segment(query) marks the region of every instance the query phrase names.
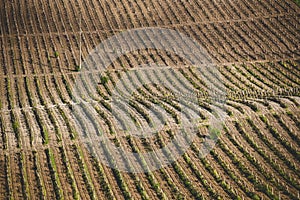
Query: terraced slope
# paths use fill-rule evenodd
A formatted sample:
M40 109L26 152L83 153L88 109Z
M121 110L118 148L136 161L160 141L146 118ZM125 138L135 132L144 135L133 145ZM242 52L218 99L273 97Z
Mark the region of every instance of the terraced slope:
M299 19L300 7L292 0L257 0L215 1L205 0L177 1L109 0L105 1L89 0L76 2L65 0L42 1L32 0L6 1L2 0L0 8L0 171L0 199L225 199L299 199L300 183L300 108L300 84ZM190 84L196 92L198 104L194 111L201 117L197 135L189 149L174 163L155 171L143 173L126 173L106 166L87 149L80 135L90 129L109 134L111 141L130 152L143 152L164 147L174 136L174 127L180 125L181 105L176 96L160 84L145 85L137 91L130 103L131 116L141 127L150 126L152 118L147 114L151 106L159 105L165 109L170 121L151 138L146 139L130 136L120 129L113 117L110 101L115 87L121 76L131 71L133 82L124 82L123 87L128 89L132 83L143 82L142 78L171 83L175 89L181 90L184 81ZM205 138L209 137L207 121L212 112L209 95L210 88L203 80L197 68L175 54L153 49L134 51L122 56L104 71L107 80L97 86L97 92L92 94L87 89L85 93L97 102L91 105L97 116L89 118L91 110L85 109L74 113L74 90L78 85L78 81L83 83L82 88L89 88L84 84L86 79L97 84L100 74L76 69L80 62L86 58L90 51L110 36L132 29L144 27L158 27L176 30L194 39L205 48L215 62L226 90L225 109L228 115L216 146L205 158L198 155ZM138 65L153 63L169 66L164 78L152 71L145 72L145 77L140 77ZM133 165L123 155L119 156L128 166ZM177 44L178 39L169 42Z

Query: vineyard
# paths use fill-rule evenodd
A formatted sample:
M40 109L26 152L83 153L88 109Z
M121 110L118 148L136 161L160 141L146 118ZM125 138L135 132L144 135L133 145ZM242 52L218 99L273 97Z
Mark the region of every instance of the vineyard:
M293 200L300 199L300 32L300 7L294 0L147 0L95 0L77 1L63 0L59 1L15 0L7 1L1 0L0 15L0 199L176 199L282 199ZM201 117L196 136L188 149L174 162L157 170L140 173L125 172L103 164L82 140L82 133L88 134L90 130L95 130L96 134L107 133L111 142L129 152L139 153L163 148L176 134L175 127L181 124L182 106L176 95L163 85L155 84L144 85L138 89L129 103L131 118L141 127L151 126L152 118L148 111L152 106L159 105L170 119L162 129L149 138L135 137L120 129L113 118L114 113L110 101L112 94L121 77L131 72L122 84L123 90L129 90L133 83L141 82L145 79L169 83L178 92L183 91L187 83L196 91L197 107L190 107ZM203 81L201 72L185 59L173 53L155 49L136 50L121 56L100 76L96 69L87 70L81 69L81 64L100 43L117 34L127 30L154 27L175 30L197 41L212 58L220 74L219 79L226 91L226 100L224 107L227 117L220 132L215 131L219 137L215 146L205 157L198 155L204 140L211 137L208 122L212 112L209 95L210 87ZM78 107L73 95L78 86L83 90L82 98L89 97L93 99L92 109L84 109L84 105ZM163 77L154 70L148 70L141 76L138 72L144 64L150 63L169 66ZM120 153L118 160L134 170L133 163ZM167 39L162 39L179 48L179 38ZM106 148L107 159L113 163L116 159ZM141 153L137 159L142 167L146 165ZM97 85L94 93L88 90L90 82ZM143 42L143 38L151 38L146 34L134 39ZM163 151L167 158L171 151Z

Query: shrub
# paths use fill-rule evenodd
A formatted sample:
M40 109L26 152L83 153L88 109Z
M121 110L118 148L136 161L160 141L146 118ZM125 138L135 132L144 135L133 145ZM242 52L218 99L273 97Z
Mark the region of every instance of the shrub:
M101 76L100 79L101 82L100 83L104 85L105 84L108 82L108 78L105 76Z
M81 65L77 65L76 64L75 69L77 72L81 70Z
M256 194L255 193L252 197L253 200L260 200L260 197Z
M216 128L210 127L209 128L210 135L209 135L211 139L215 140L216 139L220 136L221 132L222 131Z

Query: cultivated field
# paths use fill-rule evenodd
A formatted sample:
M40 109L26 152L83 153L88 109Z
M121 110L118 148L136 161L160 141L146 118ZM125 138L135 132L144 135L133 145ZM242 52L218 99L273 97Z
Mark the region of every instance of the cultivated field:
M186 199L299 199L300 183L300 40L299 28L300 7L292 0L98 0L75 1L65 0L42 1L34 0L0 0L0 199ZM163 148L174 136L174 127L180 125L181 105L167 88L158 84L146 85L139 89L130 103L131 117L142 126L152 123L147 110L154 105L160 105L168 114L170 121L151 138L134 137L119 129L114 120L110 100L115 86L125 72L132 71L136 82L141 81L136 67L149 63L161 64L170 66L165 80L153 72L146 73L148 79L155 79L162 82L167 81L180 91L183 83L182 77L197 90L198 106L195 110L201 117L196 137L188 150L175 162L158 170L142 173L129 173L110 168L95 157L83 142L81 134L91 129L109 134L112 142L130 152L143 152ZM215 147L204 158L198 155L205 138L210 137L207 122L212 112L209 95L210 88L203 80L197 68L176 54L154 49L134 51L120 57L108 67L104 74L92 73L78 67L92 49L111 36L134 28L159 27L178 31L194 39L205 48L215 62L220 73L220 79L226 88L226 101L224 106L228 116L224 122L224 127ZM90 88L84 84L87 78L92 82L103 81L97 85L97 92L92 94L87 89L86 94L95 100L92 106L97 115L93 118L87 109L74 113L74 90L81 81L81 88ZM119 156L129 167L131 163L123 155ZM179 38L175 38L169 43L176 44ZM126 82L124 88L130 87L131 82Z

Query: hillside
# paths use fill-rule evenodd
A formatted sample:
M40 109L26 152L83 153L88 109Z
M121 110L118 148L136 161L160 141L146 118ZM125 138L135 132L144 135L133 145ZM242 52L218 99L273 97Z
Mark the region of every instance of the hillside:
M300 8L293 0L230 0L226 1L210 0L98 0L74 1L1 0L0 12L0 199L205 199L299 199L300 183L300 36L299 32Z

